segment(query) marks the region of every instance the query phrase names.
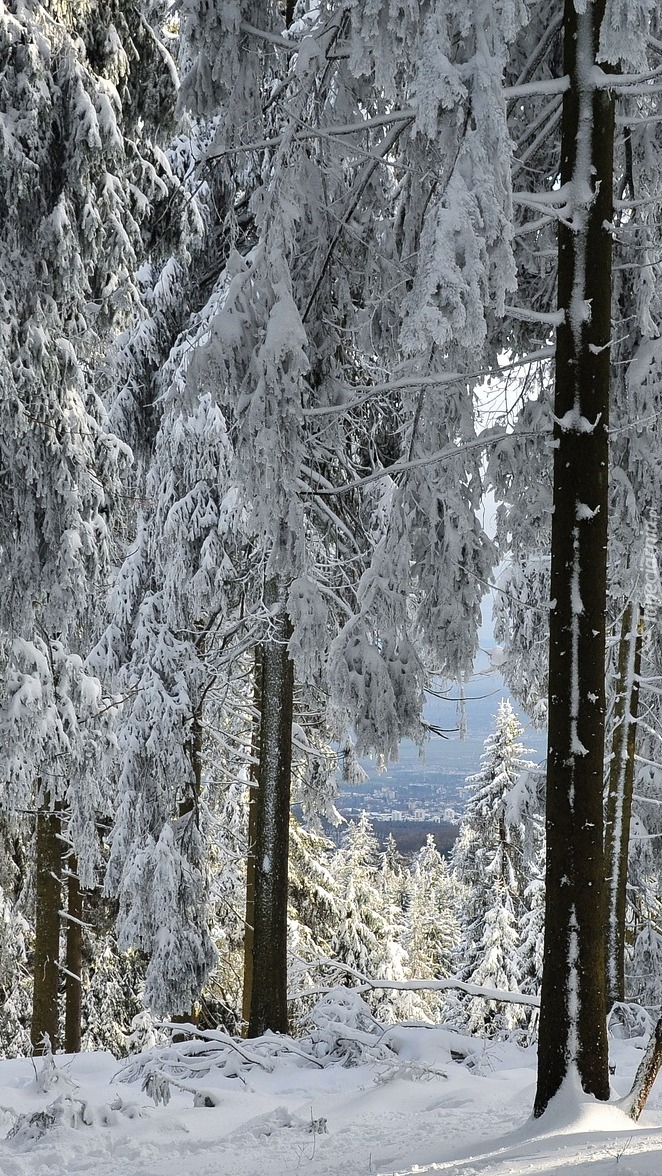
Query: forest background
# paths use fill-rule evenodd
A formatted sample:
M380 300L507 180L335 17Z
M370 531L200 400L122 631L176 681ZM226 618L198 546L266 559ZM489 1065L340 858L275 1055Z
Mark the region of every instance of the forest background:
M7 1050L64 1044L126 1044L136 1001L162 1016L205 1017L253 1036L289 1028L293 1007L339 974L385 981L374 1000L386 1016L439 1016L488 1034L541 1032L540 1114L574 1068L587 1092L608 1097L606 1009L639 1001L655 1016L659 1002L659 586L657 559L660 458L659 17L654 3L441 2L324 4L111 2L102 7L54 2L2 6L2 139L0 601L3 836L0 959ZM424 696L434 682L466 680L475 659L481 601L501 561L494 625L512 695L550 729L547 780L526 761L513 713L503 705L470 795L451 871L429 843L406 869L390 847L380 861L364 820L332 856L314 822L333 813L337 775L356 780L362 755L393 759L403 736L425 743ZM480 518L486 487L498 500L496 537L487 537ZM492 380L506 408L486 423L480 405ZM394 994L414 975L428 987ZM304 821L290 825L293 798Z

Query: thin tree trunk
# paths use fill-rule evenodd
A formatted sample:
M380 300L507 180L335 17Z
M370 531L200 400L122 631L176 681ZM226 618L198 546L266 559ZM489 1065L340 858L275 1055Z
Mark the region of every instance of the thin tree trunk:
M66 1052L75 1053L81 1051L82 985L83 943L83 894L78 876L76 855L70 853L67 864L67 907L66 942L65 1007L65 1035L64 1046Z
M178 816L180 820L188 819L197 823L198 819L198 809L202 786L203 715L204 704L202 700L195 708L191 721L191 735L185 746L191 767L191 775L187 785L187 790L183 796L178 808ZM199 1006L195 1003L191 1008L173 1013L171 1019L172 1024L198 1025L200 1013ZM186 1033L173 1033L172 1042L180 1042L187 1039ZM205 647L204 633L198 639L198 648L203 655Z
M59 812L50 809L47 792L37 815L36 848L36 898L33 1006L31 1028L31 1040L34 1053L40 1056L44 1051L44 1035L47 1034L53 1051L57 1050L59 1013L59 966L62 844L60 839L61 821Z
M643 627L643 610L629 601L624 611L619 645L618 668L619 691L614 705L614 724L608 786L605 831L605 850L607 897L607 919L606 974L608 1004L625 1000L625 976L624 959L626 898L629 842L634 778L636 731L638 713Z
M620 1102L620 1106L633 1120L638 1121L662 1064L662 1017L660 1017L654 1029L647 1047L636 1073L632 1087L628 1095Z
M288 870L293 696L293 667L287 648L291 630L281 587L273 578L265 586L265 602L272 610L272 633L262 648L261 727L259 784L257 794L255 857L255 879L252 993L248 1037L259 1036L268 1030L286 1033L288 1028L287 1001L287 926Z
M564 15L564 71L571 80L563 105L561 179L569 200L558 229L558 299L565 316L557 337L555 404L554 514L552 524L547 791L546 917L539 1035L538 1078L534 1114L539 1117L570 1074L577 1073L585 1091L605 1101L609 1096L605 977L603 798L605 706L605 639L608 484L608 433L611 319L611 237L614 104L608 91L595 89L595 57L604 4L587 2L585 11L577 13L574 0L566 0Z
M257 647L255 652L253 697L254 713L251 741L251 762L249 774L248 813L248 836L245 921L244 950L244 969L242 1011L242 1021L245 1033L250 1021L253 973L254 902L255 898L255 850L257 830L257 791L259 783L259 764L260 750L262 667L261 647Z

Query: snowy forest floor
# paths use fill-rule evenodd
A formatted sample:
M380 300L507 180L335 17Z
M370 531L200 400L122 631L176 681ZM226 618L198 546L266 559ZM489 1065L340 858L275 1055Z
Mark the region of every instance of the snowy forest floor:
M270 1073L259 1067L242 1067L233 1078L215 1069L199 1077L218 1105L194 1107L191 1093L171 1088L169 1103L156 1105L141 1089L140 1077L129 1084L122 1077L136 1071L136 1059L129 1059L129 1070L108 1053L57 1055L48 1090L39 1090L40 1059L0 1060L0 1173L4 1176L33 1176L88 1173L92 1176L209 1176L362 1176L440 1172L448 1176L547 1176L564 1171L576 1176L658 1176L662 1169L662 1080L656 1085L639 1125L629 1120L615 1107L561 1095L538 1122L530 1118L535 1086L535 1049L456 1036L443 1029L397 1026L387 1030L390 1057L348 1066L337 1062L321 1067L291 1055L277 1058ZM614 1098L626 1094L641 1056L642 1041L612 1041ZM452 1043L469 1052L463 1062L451 1059Z

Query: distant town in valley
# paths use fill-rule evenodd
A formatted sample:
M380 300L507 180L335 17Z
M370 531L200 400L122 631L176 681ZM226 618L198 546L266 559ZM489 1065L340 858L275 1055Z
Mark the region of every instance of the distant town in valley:
M454 843L466 798L464 789L467 778L479 771L485 740L494 727L494 719L500 700L510 695L501 677L494 674L477 676L469 685L465 702L466 736L460 739L456 692L450 689L441 697L431 696L426 712L427 721L444 735L432 732L421 754L416 746L407 740L401 744L399 759L381 772L371 760L361 761L368 778L363 783L342 786L336 806L344 821L356 820L365 812L372 822L375 834L383 847L389 834L393 835L400 852L407 858L417 852L431 832L440 852L447 855ZM543 762L545 753L545 733L535 729L513 702L523 727L522 741L525 757L536 763ZM335 841L342 836L342 826L327 831Z

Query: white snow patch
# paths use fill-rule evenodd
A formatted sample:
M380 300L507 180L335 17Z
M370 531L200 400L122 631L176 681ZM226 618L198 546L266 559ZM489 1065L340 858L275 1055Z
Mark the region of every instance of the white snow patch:
M599 505L595 508L590 508L587 504L583 503L577 502L576 507L576 517L577 521L588 521L596 517L599 513L600 509Z
M597 1103L583 1093L572 1074L539 1120L530 1118L535 1088L535 1050L466 1036L442 1027L396 1025L386 1031L393 1052L390 1060L320 1067L291 1054L277 1057L273 1069L243 1068L243 1081L209 1071L199 1077L213 1105L195 1104L192 1092L172 1084L168 1105L155 1105L136 1081L128 1085L120 1080L120 1064L108 1053L55 1056L69 1080L65 1089L38 1090L32 1059L0 1060L0 1136L0 1157L2 1176L71 1176L85 1172L100 1176L193 1176L289 1176L299 1171L317 1176L358 1176L445 1172L451 1176L552 1176L569 1171L575 1176L659 1176L662 1141L662 1083L654 1088L641 1123L635 1124L615 1105ZM628 1093L641 1053L641 1039L611 1041L616 1099ZM454 1062L450 1052L464 1052L467 1061ZM241 1048L253 1052L256 1043L240 1042ZM42 1112L42 1122L30 1119Z

